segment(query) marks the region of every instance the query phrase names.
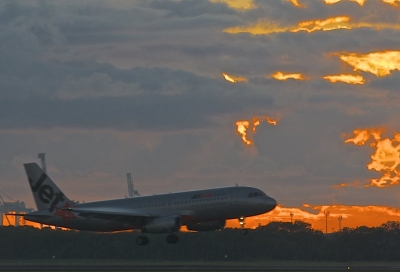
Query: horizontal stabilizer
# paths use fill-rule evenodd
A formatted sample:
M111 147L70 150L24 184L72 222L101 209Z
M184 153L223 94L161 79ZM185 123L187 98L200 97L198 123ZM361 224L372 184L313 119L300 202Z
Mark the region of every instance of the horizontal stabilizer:
M10 216L24 216L27 214L23 213L25 214L5 214L3 215Z

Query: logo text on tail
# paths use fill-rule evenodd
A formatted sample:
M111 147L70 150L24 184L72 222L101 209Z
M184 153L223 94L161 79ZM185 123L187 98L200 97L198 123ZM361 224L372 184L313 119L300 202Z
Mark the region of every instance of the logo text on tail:
M29 178L29 182L32 190L34 193L38 191L38 195L41 202L47 204L51 202L51 207L50 205L49 211L52 212L59 202L61 202L65 200L64 198L64 194L61 192L54 192L54 190L50 185L44 184L43 186L43 183L47 177L47 176L44 172L37 181L34 185L32 179Z

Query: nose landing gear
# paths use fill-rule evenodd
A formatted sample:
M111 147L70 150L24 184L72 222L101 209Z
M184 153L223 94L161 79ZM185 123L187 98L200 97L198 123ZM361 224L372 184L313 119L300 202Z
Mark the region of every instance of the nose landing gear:
M241 229L241 234L244 235L248 234L248 229L245 228L245 217L242 216L238 218Z
M173 244L177 243L179 239L177 235L173 234L171 234L167 236L166 239L167 243L169 244Z

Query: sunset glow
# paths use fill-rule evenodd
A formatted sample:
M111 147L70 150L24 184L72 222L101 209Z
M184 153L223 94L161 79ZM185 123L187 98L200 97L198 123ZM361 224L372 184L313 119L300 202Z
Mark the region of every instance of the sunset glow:
M208 0L212 3L221 3L226 4L229 8L237 10L248 10L253 9L257 7L253 2L253 0Z
M7 216L0 213L4 233L14 232L18 239L6 239L3 259L10 260L58 259L90 258L94 260L122 258L177 262L231 262L286 261L298 261L358 262L400 261L400 254L390 254L392 238L400 232L400 0L195 0L39 1L9 0L1 2L0 63L3 72L0 76L0 135L2 143L0 209L17 212ZM66 226L79 232L125 230L133 232L132 239L119 243L130 235L116 237L118 242L94 241L88 247L69 242L60 247L57 239L46 240L46 226L40 235L32 234L35 241L43 241L43 251L30 250L38 243L29 242L29 250L23 252L24 238L17 226L43 227L44 223ZM240 230L213 232L208 238L199 233L192 244L182 238L178 244L173 232L178 231L181 223L188 223L190 229L216 230L229 217L228 227L239 227L238 218L242 221L246 216L246 227L254 228L272 221L282 222L239 238ZM397 221L372 231L366 228L337 235L323 235L310 231L310 226L324 232L328 221L328 232L338 231L339 217L343 227L378 226L389 221ZM356 239L364 232L375 236L365 245ZM266 210L254 205L263 201L275 210L259 215ZM353 235L351 252L346 234ZM27 227L27 232L41 232ZM307 222L292 225L295 220Z
M247 79L243 77L239 76L232 76L225 73L222 73L222 75L225 79L225 80L230 82L232 83L243 82L247 82Z
M346 139L344 143L352 143L356 145L365 145L367 142L373 150L371 157L372 161L368 164L366 166L368 170L375 171L381 174L381 177L371 179L366 186L385 187L399 184L400 178L400 133L395 133L392 139L388 138L382 138L381 135L383 131L382 129L375 129L358 129L353 131L354 137Z
M333 83L340 82L342 82L350 84L363 84L365 83L365 79L362 76L358 75L348 75L343 74L339 75L334 75L324 76L323 78Z
M25 220L23 216L19 216L9 215L3 214L2 217L3 226L16 226L17 220L19 226L31 226L36 228L40 228L41 227L39 223L33 222L26 220ZM15 211L9 211L6 213L11 214L15 214Z
M400 70L400 51L387 51L383 52L376 52L367 54L349 53L340 55L340 59L350 65L353 66L355 71L359 71L358 70L371 73L377 76L383 77L384 76L390 75L391 71L396 70Z
M349 22L350 18L346 16L339 16L325 19L317 20L311 20L299 22L296 26L282 26L270 21L265 20L259 21L255 23L248 26L240 26L228 28L223 31L230 34L246 33L250 33L254 35L267 35L272 33L283 32L293 32L306 31L309 33L320 30L325 31L340 29L348 29L352 28Z
M395 6L397 6L397 3L400 2L400 0L382 0L383 3L386 3ZM326 4L330 5L331 4L335 4L342 1L343 0L324 0ZM362 6L365 4L366 0L347 0L349 1L358 3L361 7Z
M342 1L343 0L324 0L326 4L330 5L331 4L335 4Z
M277 120L266 116L264 117L254 117L251 122L247 120L240 120L236 122L237 132L241 137L243 141L246 145L252 145L253 141L248 139L247 133L251 125L251 130L252 134L256 133L256 130L262 121L266 121L269 124L273 125L277 125Z
M348 206L339 204L333 205L326 205L312 206L308 204L303 204L303 207L283 207L282 205L278 205L274 210L266 214L248 218L246 220L246 227L251 228L255 228L261 225L265 225L272 221L278 221L289 222L297 220L304 221L311 224L313 228L325 232L326 226L326 218L324 212L329 212L328 219L328 227L327 229L329 233L334 232L339 230L339 217L342 216L341 228L355 228L359 226L375 227L379 226L388 221L400 221L400 210L396 208L383 206L375 206L371 205L365 206ZM230 220L226 223L228 227L239 227L237 220Z
M332 187L338 189L336 188L352 187L364 187L363 185L359 185L361 184L357 181L353 181L355 182L347 183L342 183L337 185L333 185Z
M288 27L281 26L277 23L275 23L271 21L266 20L262 20L255 23L251 24L247 26L239 26L227 28L223 30L223 32L231 34L245 33L249 33L255 35L267 35L273 33L285 32L288 31Z
M341 228L355 228L359 226L376 227L388 221L400 221L400 209L392 207L368 205L369 206L348 206L339 204L331 205L315 205L303 204L303 207L286 207L279 205L271 212L257 216L246 218L245 223L245 227L253 229L267 224L272 221L290 222L297 220L303 221L311 224L312 228L325 232L326 225L325 211L329 212L328 219L328 233L339 231L339 223L338 218L342 216ZM3 215L3 226L15 226L15 221L14 216L9 216ZM40 228L40 224L24 220L20 216L19 223L20 226L32 226L36 228ZM238 220L228 220L226 226L232 228L240 228ZM181 231L187 230L184 226Z
M247 131L249 127L250 124L249 121L244 120L242 121L238 121L236 122L237 130L238 134L241 135L243 142L247 145L251 145L253 142L247 139Z
M363 6L366 1L367 0L350 0L351 2L355 2L359 4L361 6Z
M398 6L398 3L400 3L400 0L382 0L383 2L394 6Z
M379 141L381 139L381 135L383 131L382 127L377 129L371 128L368 129L357 129L353 131L354 136L353 138L349 138L345 140L345 143L353 143L356 145L363 145L372 137L377 141Z
M302 80L304 79L302 74L296 73L286 74L280 71L278 71L270 76L278 80L285 80L289 79Z
M298 25L298 28L292 29L289 31L294 32L302 31L313 32L319 30L327 31L331 30L340 29L350 29L351 27L347 24L350 20L350 18L346 16L339 16L341 17L326 18L328 19L320 20L313 20L300 22Z
M281 24L267 20L260 20L256 23L250 24L247 26L239 26L227 28L222 31L231 34L245 33L249 33L255 35L268 35L273 33L288 32L296 32L305 31L309 33L317 31L329 31L343 29L347 29L368 28L377 30L380 29L400 29L400 25L396 24L379 23L361 22L353 22L350 17L346 16L338 16L324 19L312 20L303 21L294 26L281 25Z
M304 8L304 5L300 4L298 0L288 0L286 1L292 3L295 7L302 8Z
M342 1L343 0L324 0L326 4L335 4ZM349 1L358 3L361 7L362 6L365 4L366 0L349 0Z

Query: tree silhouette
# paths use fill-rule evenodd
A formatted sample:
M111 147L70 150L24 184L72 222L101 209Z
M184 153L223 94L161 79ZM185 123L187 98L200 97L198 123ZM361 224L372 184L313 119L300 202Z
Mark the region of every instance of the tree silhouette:
M141 232L91 233L93 232L55 230L47 228L41 230L30 227L0 227L0 260L31 259L49 259L53 258L62 259L95 259L99 260L110 259L167 261L256 261L279 260L316 261L400 261L400 222L390 221L378 227L371 228L363 226L352 229L347 227L337 233L325 234L318 230L314 230L309 223L298 221L293 223L276 221L249 231L248 235L241 235L240 229L225 229L213 232L179 232L180 240L176 245L167 244L165 240L166 235L149 235L150 243L146 246L137 246L135 240Z

